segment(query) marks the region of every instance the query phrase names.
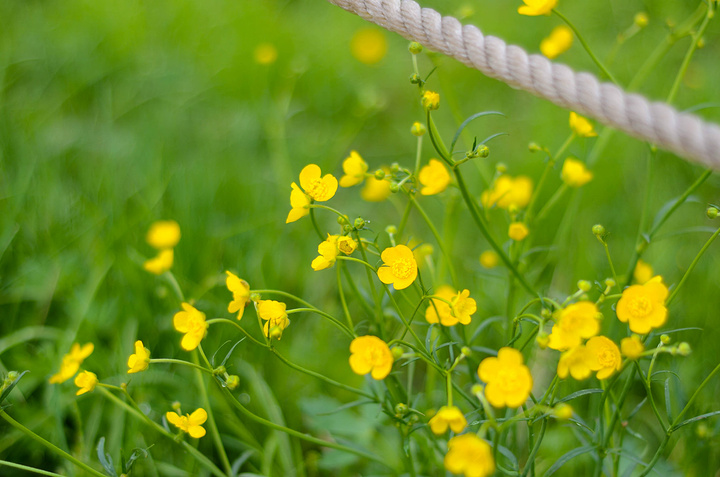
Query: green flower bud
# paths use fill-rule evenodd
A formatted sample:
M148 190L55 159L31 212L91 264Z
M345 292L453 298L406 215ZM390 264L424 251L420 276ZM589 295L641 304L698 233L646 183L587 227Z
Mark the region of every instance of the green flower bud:
M471 393L474 395L478 395L483 393L483 386L479 384L474 384L471 389Z
M396 235L398 232L398 230L396 226L394 225L388 225L385 229L386 233L387 233L390 235Z
M662 334L660 337L660 340L662 344L667 345L671 342L671 338L670 336L666 334Z
M411 84L416 84L420 85L424 84L424 82L417 74L413 74L410 76L410 80Z
M461 348L461 352L463 356L468 357L472 355L472 351L470 347L465 346Z
M235 375L230 375L226 380L225 385L229 390L233 390L237 388L240 382L239 376Z
M592 227L592 232L596 237L600 238L605 236L606 232L605 228L601 224L597 224Z
M535 142L531 142L528 146L529 151L532 153L539 152L537 151L542 151L542 147L536 143Z
M404 349L400 346L396 346L391 349L391 350L394 360L397 360L401 358L404 353Z
M353 233L353 226L349 225L351 224L347 224L343 226L343 232L346 234L350 234L352 231Z
M397 418L398 417L403 417L408 411L408 406L403 403L399 403L395 406L394 410Z
M340 226L341 225L349 224L349 220L348 216L344 215L342 216L338 216L337 218L337 222Z
M688 356L691 352L691 346L686 342L680 342L677 349L679 355L684 356Z
M720 214L720 210L715 206L713 205L709 205L706 210L706 214L709 219L715 219Z
M375 179L379 180L383 180L384 179L386 174L384 170L380 169L379 169L375 171L374 175Z
M221 366L223 365L219 366L213 370L213 375L219 375L226 374L226 370L225 366Z
M175 401L171 404L171 408L179 414L180 412L181 407L181 403L179 401Z
M419 137L423 136L427 131L426 126L419 122L414 122L412 126L411 127L411 132L414 136Z
M646 12L638 12L634 17L634 23L637 27L641 28L645 28L649 23L649 18Z
M400 186L396 183L391 183L389 188L392 193L396 193L400 190Z
M411 42L408 48L411 53L415 55L421 53L423 49L423 47L420 43L416 42Z
M488 157L490 152L488 147L485 144L481 145L477 148L477 156L484 158Z
M18 378L19 374L17 371L9 371L7 375L7 379L11 382L15 381Z
M391 164L390 169L392 173L396 173L400 171L400 167L399 163L395 162Z
M536 342L541 349L546 349L549 343L549 336L548 334L544 332L540 332L536 337Z
M506 164L500 162L496 164L495 168L498 174L503 174L507 172L507 168Z
M616 284L615 280L611 278L607 278L604 283L607 288L613 288L617 285Z
M364 219L360 217L357 217L354 222L354 225L355 229L359 230L364 228L365 224L366 223Z
M577 283L578 289L583 291L587 293L588 292L592 289L592 285L589 281L585 280L579 280Z
M255 303L259 302L261 299L261 294L256 292L254 292L250 294L250 300Z

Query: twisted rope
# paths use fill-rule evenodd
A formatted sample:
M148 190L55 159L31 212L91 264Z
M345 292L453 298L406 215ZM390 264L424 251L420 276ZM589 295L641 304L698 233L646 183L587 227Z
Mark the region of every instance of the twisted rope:
M529 55L520 47L506 44L502 39L485 35L474 25L463 25L455 18L441 15L433 9L420 7L414 0L327 0L332 3L386 29L397 33L409 40L416 41L433 50L438 51L505 83L516 89L522 89L562 107L593 118L639 139L651 142L684 158L695 161L715 169L720 169L720 126L704 121L695 115L681 112L663 102L650 102L641 95L628 93L612 83L602 83L592 74L575 72L565 65L552 62L538 54Z

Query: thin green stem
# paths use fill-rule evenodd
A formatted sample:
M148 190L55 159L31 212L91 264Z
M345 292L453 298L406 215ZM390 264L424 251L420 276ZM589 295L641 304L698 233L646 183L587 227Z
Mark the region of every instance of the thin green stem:
M163 275L167 280L171 286L171 287L176 294L178 298L181 302L185 302L184 295L180 286L174 274L170 271L166 271Z
M326 238L321 231L317 222L313 207L310 207L309 213L313 227L321 241L324 241Z
M283 296L292 299L305 306L311 308L315 308L313 305L302 299L292 294L280 290L266 289L260 289L258 290L251 290L250 293L269 294L273 294Z
M158 359L150 359L149 364L159 364L163 363L168 364L177 364L190 367L201 371L206 372L212 375L212 370L208 370L205 368L196 364L187 361L175 359L167 358L162 358Z
M326 318L334 324L342 331L346 334L353 340L357 335L353 331L341 322L336 318L329 314L323 311L316 308L295 308L297 309L288 310L286 314L291 314L305 312L309 312L317 314Z
M222 323L229 324L240 330L244 335L256 344L263 347L269 347L266 343L261 342L255 338L247 331L236 321L231 320L223 318L215 318L205 322L209 325L217 323ZM155 360L151 360L152 363Z
M720 233L720 228L718 228L712 235L704 245L698 253L693 261L683 276L678 284L668 298L666 302L667 307L674 300L682 286L684 285L688 277L695 267L699 261L702 256L712 243L717 237Z
M420 205L412 194L409 191L407 194L409 199L413 204L425 221L438 244L443 255L451 275L454 288L458 288L458 282L456 273L453 264L453 262L446 248L443 244L443 241L438 232L431 219Z
M43 470L27 466L20 464L9 462L4 460L0 460L0 467L4 465L5 466L11 467L23 470L27 472L35 473L37 474L55 477L66 477L56 473Z
M341 269L344 265L341 261L336 264L336 275L339 295L344 315L345 315L350 330L354 330L354 326L350 312L348 308L343 288L341 276Z
M534 463L541 444L543 440L547 425L548 419L546 418L542 420L540 432L535 442L531 452L526 462L525 469L521 472L520 477L524 477L528 475L528 473L532 471L534 474Z
M556 190L549 200L546 202L538 213L535 222L537 223L544 219L548 212L552 209L562 196L568 189L567 184L563 182Z

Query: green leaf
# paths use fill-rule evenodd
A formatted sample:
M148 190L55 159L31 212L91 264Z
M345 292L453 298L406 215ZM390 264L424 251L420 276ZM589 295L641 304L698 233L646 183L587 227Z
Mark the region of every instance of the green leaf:
M99 439L97 446L97 455L99 460L105 471L109 476L113 477L117 477L117 474L114 468L112 458L109 454L105 452L104 443L105 445L105 438L104 436Z
M709 413L703 414L683 421L670 429L673 432L682 427L691 423L712 417L718 415L720 415L720 411L714 411Z
M548 477L552 475L570 460L576 457L589 452L593 451L598 447L595 445L589 445L581 447L571 450L559 458L548 470L544 475L544 477Z
M5 400L12 390L17 384L24 375L30 371L26 370L19 374L18 375L9 386L6 387L0 395L0 405Z
M149 446L147 449L143 448L134 448L132 453L124 465L124 472L129 474L136 460L138 460L140 457L145 458L149 458Z
M454 149L455 145L460 135L466 126L475 119L485 116L490 115L499 115L504 117L504 114L497 111L486 111L484 112L480 112L472 115L463 121L456 132L452 140L450 148L450 154Z
M587 389L578 391L571 394L557 401L557 403L562 403L567 402L582 396L591 394L604 393L603 389L597 388Z

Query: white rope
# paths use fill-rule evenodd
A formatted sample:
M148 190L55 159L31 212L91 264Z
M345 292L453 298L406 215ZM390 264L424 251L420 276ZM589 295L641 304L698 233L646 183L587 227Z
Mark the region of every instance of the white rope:
M523 89L558 105L590 117L640 139L648 141L687 159L693 160L717 170L720 166L720 127L689 113L682 113L662 102L651 102L639 95L627 93L612 83L602 83L592 74L575 72L565 65L552 62L538 54L529 55L520 47L506 44L502 39L485 35L474 25L463 25L453 17L443 17L433 9L420 7L414 0L327 0L367 20L453 58L517 89Z

